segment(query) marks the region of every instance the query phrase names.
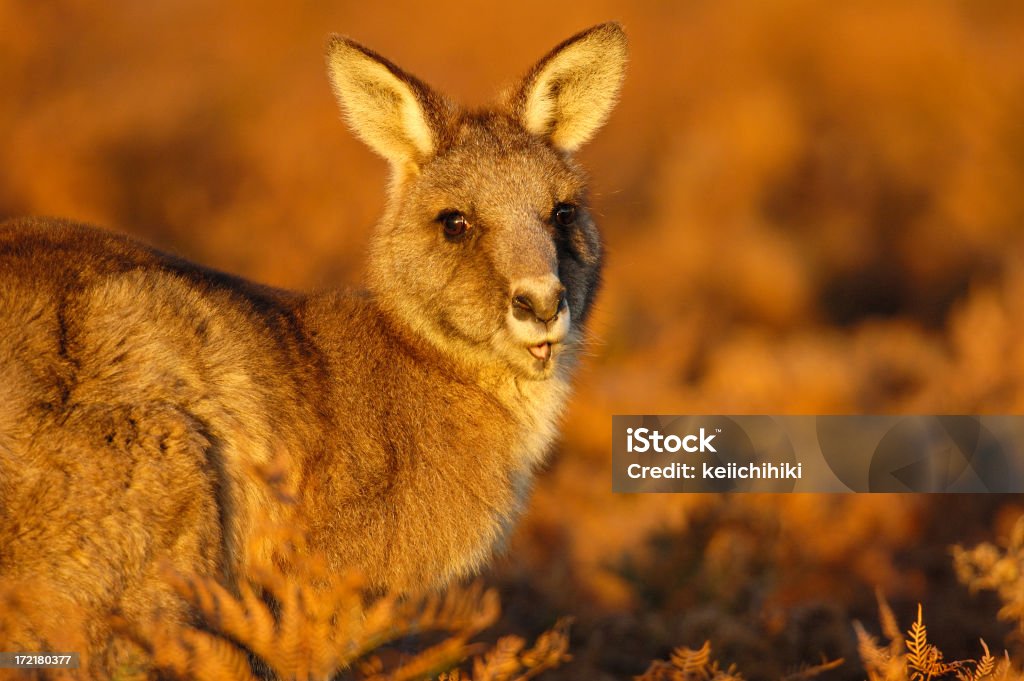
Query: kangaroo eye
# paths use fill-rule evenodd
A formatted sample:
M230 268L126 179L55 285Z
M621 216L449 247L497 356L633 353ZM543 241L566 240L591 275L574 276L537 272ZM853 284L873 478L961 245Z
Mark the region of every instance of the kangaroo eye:
M451 239L456 239L463 236L470 228L470 224L465 215L456 211L443 213L437 220L441 222L445 236Z
M557 203L553 211L553 216L556 223L562 226L570 226L575 222L577 213L576 206L568 203Z

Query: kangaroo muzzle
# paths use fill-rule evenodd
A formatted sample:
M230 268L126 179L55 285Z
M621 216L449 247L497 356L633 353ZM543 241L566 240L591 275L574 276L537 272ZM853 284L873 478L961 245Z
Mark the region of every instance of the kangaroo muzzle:
M565 339L570 327L570 313L567 302L565 287L553 273L540 276L520 279L511 286L508 321L510 329L517 340L523 344L532 357L542 363L547 363L554 354L554 347Z
M511 302L514 316L518 319L524 321L534 320L546 325L555 320L566 304L565 288L556 277L551 275L535 280L524 280L513 290Z

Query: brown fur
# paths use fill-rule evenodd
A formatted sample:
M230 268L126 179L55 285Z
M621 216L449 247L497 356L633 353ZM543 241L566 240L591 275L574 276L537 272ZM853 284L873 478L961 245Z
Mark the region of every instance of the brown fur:
M56 220L24 219L0 225L0 584L36 583L86 611L89 652L100 660L109 636L105 615L117 609L131 622L162 607L166 619L186 616L157 572L165 559L183 570L235 579L250 541L255 517L283 512L250 470L284 451L290 454L300 513L309 520L312 543L337 566L363 569L377 587L407 590L437 585L475 570L487 559L520 510L532 473L550 445L600 273L601 241L586 209L585 179L567 156L602 123L619 90L625 42L620 28L608 23L572 38L542 60L506 105L483 111L464 112L390 63L345 38L333 38L327 57L336 93L354 132L391 162L394 171L388 208L372 239L367 293L302 294L272 289L198 266L99 230ZM32 649L54 642L64 622L41 604L13 630L0 628L0 649ZM519 291L551 299L565 289L560 315L545 323L509 303ZM443 215L462 212L471 227L461 239L445 237ZM574 224L558 225L551 212L560 201L578 206ZM526 348L548 342L551 357L537 360Z

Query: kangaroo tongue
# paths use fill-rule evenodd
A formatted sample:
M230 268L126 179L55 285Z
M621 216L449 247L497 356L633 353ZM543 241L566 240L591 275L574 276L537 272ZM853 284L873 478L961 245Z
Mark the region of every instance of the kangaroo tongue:
M536 358L543 361L546 361L550 355L551 345L546 342L541 344L529 347L528 349L531 354Z

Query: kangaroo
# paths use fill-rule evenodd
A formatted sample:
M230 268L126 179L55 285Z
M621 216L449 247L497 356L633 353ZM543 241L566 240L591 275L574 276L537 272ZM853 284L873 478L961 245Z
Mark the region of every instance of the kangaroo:
M105 617L114 610L130 622L160 608L164 618L188 617L160 576L161 560L185 571L233 580L245 573L241 558L254 540L254 519L282 505L250 471L287 451L296 505L308 526L311 547L325 554L333 568L362 570L375 588L405 591L437 587L478 570L488 559L521 511L534 472L552 443L600 276L603 244L588 208L585 178L571 156L605 121L618 96L627 58L623 29L611 22L584 31L555 47L492 107L466 111L371 50L345 37L332 36L326 55L331 84L351 131L391 164L387 207L370 240L366 291L299 293L267 287L168 255L125 237L61 220L24 218L0 226L0 583L28 584L51 595L0 641L0 649L37 649L68 624L60 613L70 608L84 614L87 651L99 656L111 635Z

